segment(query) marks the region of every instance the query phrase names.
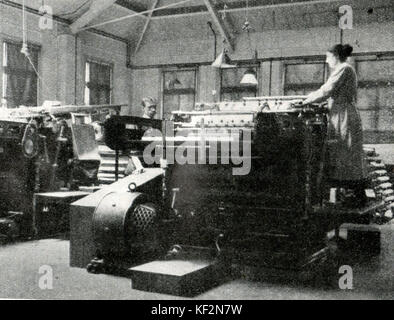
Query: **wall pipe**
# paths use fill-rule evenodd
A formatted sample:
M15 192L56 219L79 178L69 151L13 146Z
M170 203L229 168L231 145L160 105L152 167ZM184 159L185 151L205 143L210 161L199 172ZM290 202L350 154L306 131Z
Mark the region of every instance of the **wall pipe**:
M217 37L216 33L213 28L212 24L209 20L207 23L211 30L214 35L214 58L213 60L214 62L217 56Z

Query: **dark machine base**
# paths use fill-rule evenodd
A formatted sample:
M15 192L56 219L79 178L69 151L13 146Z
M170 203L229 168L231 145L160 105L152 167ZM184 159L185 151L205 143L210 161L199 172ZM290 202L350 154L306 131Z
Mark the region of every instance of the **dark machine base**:
M129 269L133 289L182 296L194 296L212 288L230 279L241 278L256 281L281 282L290 285L301 284L305 285L331 287L338 285L339 267L347 261L349 254L359 256L369 256L379 254L380 250L380 233L378 229L370 226L349 224L343 226L347 233L346 238L335 237L329 240L318 242L308 248L299 244L287 243L287 246L279 247L272 247L272 243L262 241L259 246L251 247L247 250L238 250L241 248L224 249L221 253L220 259L196 259L192 257L183 256L183 259L171 260L157 260L133 267ZM347 260L342 259L346 256Z
M156 260L130 269L132 282L131 283L133 289L166 294L191 297L202 293L216 286L221 284L228 275L230 269L218 261L214 260Z
M138 290L181 296L191 297L202 293L229 280L239 278L244 278L256 280L267 280L271 281L280 280L292 281L296 279L303 282L320 277L324 275L327 279L331 279L325 271L331 256L329 247L326 247L312 254L295 264L288 264L286 269L284 262L280 267L268 264L261 266L243 261L234 262L230 264L224 259L199 260L193 259L157 260L134 267L129 269L132 282L132 288Z
M317 284L320 286L329 286L332 282L338 271L336 254L330 246L327 246L316 252L293 262L293 265L289 260L287 265L285 265L284 261L276 261L276 264L271 265L267 263L263 265L251 264L243 264L239 262L233 265L232 273L237 277L251 281L262 281L272 283L283 283L287 285L296 285L300 284L305 285L310 285Z
M367 255L370 257L379 255L381 251L381 234L380 230L377 226L371 225L345 224L342 225L340 230L344 232L344 237L339 238L337 241L339 249L342 251L350 253L353 257L361 257Z

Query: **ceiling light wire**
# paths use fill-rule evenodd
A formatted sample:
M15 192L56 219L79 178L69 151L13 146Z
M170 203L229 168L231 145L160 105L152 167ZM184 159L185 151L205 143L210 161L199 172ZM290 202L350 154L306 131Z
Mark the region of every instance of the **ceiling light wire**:
M40 86L40 81L42 86L48 89L43 79L39 73L31 58L28 47L27 30L26 15L26 11L25 0L23 0L22 3L22 47L20 52L25 56L32 67L39 80L38 83L38 90Z

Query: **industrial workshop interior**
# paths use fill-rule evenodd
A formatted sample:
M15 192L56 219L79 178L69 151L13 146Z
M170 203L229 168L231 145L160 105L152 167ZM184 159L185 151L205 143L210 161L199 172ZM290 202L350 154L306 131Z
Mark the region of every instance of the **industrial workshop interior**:
M0 0L0 299L75 300L392 300L394 296L394 187L394 2L390 0Z

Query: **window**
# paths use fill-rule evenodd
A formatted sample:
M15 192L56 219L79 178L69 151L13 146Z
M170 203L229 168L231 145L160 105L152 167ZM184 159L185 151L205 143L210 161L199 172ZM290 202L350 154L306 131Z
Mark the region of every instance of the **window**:
M394 110L393 106L394 96L394 76L392 72L394 68L394 57L386 57L378 59L375 57L359 57L356 61L356 69L358 76L358 98L357 107L361 115L364 134L364 143L368 144L383 143L394 143ZM287 61L284 66L284 95L305 95L319 88L327 78L328 72L328 66L323 62Z
M85 65L85 104L90 105L111 104L112 86L112 66L109 64L99 62L91 61L87 61Z
M284 95L306 95L311 92L318 89L324 82L326 80L327 68L324 62L295 62L293 63L289 62L285 63L284 70L285 75L284 90Z
M39 49L31 45L28 45L29 55L29 60L25 55L21 53L22 43L4 42L3 45L3 59L2 64L3 68L2 83L2 102L9 108L13 108L21 106L37 106L38 88L38 78L34 69L38 70Z
M226 69L221 69L221 100L226 101L240 101L244 97L256 97L258 91L257 86L249 86L241 85L240 83L245 72L250 68L254 70L256 75L258 75L258 66L241 66L241 67Z
M196 86L196 70L176 70L172 71L163 71L163 119L170 119L172 111L180 110L185 111L190 111L194 109L195 102Z
M359 81L358 86L358 101L357 105L362 121L364 132L364 143L394 143L394 110L393 106L394 96L394 75L392 71L394 70L394 57L383 59L361 59L357 61L356 66Z

